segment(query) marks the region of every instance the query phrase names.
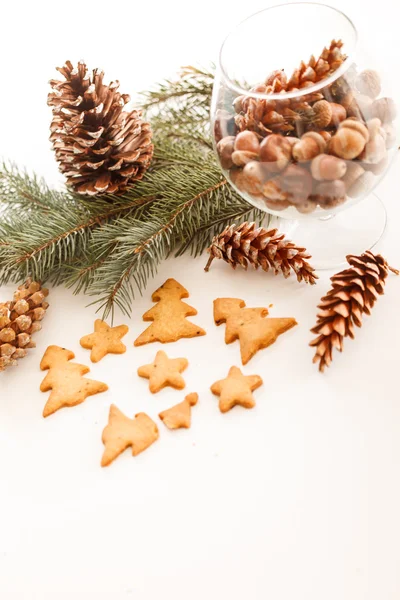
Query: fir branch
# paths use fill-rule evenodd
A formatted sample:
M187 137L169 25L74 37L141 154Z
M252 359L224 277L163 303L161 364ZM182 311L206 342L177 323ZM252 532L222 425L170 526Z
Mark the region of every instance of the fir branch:
M209 114L213 75L211 71L186 67L177 81L164 82L153 90L144 94L144 108L148 110L154 132L155 153L153 163L143 179L118 197L109 196L88 200L65 191L60 192L49 189L43 181L16 168L4 165L0 173L0 283L24 279L28 274L37 279L65 284L94 297L94 301L106 317L116 306L129 315L135 294L143 292L149 278L154 275L161 261L172 253L181 254L188 251L197 256L209 244L212 236L232 220L260 219L261 213L252 207L224 180L211 147Z

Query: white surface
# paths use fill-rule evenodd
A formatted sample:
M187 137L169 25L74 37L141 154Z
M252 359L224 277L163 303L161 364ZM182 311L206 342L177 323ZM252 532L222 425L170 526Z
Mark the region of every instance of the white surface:
M47 396L37 391L43 375L37 367L47 344L61 344L75 351L78 361L89 364L89 353L79 347L79 337L91 331L95 315L86 300L60 288L51 291L51 306L42 332L36 336L38 347L19 367L0 376L0 597L5 600L155 600L162 597L177 600L265 600L398 600L400 593L400 487L399 308L400 278L390 277L385 294L353 341L346 341L344 354L336 356L331 370L323 377L311 363L312 351L307 345L318 299L329 286L327 272L314 288L257 273L231 272L225 264L214 263L209 274L203 272L204 259L185 258L166 262L144 296L134 303L132 320L115 319L130 325L125 356L109 356L91 368L91 376L107 382L111 389L75 408L64 409L45 420L40 416ZM175 70L180 64L215 59L220 40L236 21L267 3L203 2L196 7L172 0L166 3L125 2L9 3L2 10L2 76L0 153L30 167L55 182L60 179L48 143L47 79L54 75L53 66L84 57L93 66L104 66L107 77L119 77L122 91L141 88ZM152 360L160 344L134 348L133 340L145 328L140 315L151 306L151 292L172 275L190 290L189 302L200 311L192 320L207 329L207 336L165 346L170 356L186 356L191 363L185 374L188 390L201 394L190 431L169 432L160 422L160 440L136 459L128 451L106 470L99 467L103 447L100 438L112 401L130 416L142 409L155 419L158 412L183 398L185 392L165 391L151 397L146 382L135 375L137 367ZM225 375L231 364L239 364L239 344L223 345L224 327L216 328L212 321L212 300L219 296L243 297L249 306L274 304L273 316L296 316L300 326L283 335L274 346L259 353L243 370L264 376L264 386L255 392L257 407L250 411L236 409L222 416L208 385ZM367 34L398 82L398 14L390 0L375 3L349 0L341 3ZM399 161L377 192L387 200L390 224L381 250L395 266L400 266L399 229ZM10 296L11 286L0 289L2 299Z

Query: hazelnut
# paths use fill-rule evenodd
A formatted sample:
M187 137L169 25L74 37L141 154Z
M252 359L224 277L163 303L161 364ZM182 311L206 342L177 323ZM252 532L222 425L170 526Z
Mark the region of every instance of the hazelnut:
M360 160L368 164L378 164L385 158L387 153L385 140L382 136L378 134L373 137L366 145L363 151L359 156Z
M294 139L298 142L297 138L286 138L277 134L271 134L263 140L260 146L260 160L266 163L273 162L277 171L283 170L287 165L291 159L292 148Z
M235 136L228 136L223 138L218 142L217 147L218 154L220 159L221 165L224 169L229 169L233 166L232 155L234 150Z
M275 201L265 199L265 203L267 207L271 210L277 211L281 211L284 210L290 206L289 202L287 200Z
M254 160L258 158L258 154L248 151L243 151L237 150L232 153L232 160L233 164L240 167L245 165L249 162Z
M324 152L326 145L325 141L321 135L315 132L309 132L304 134L298 142L293 146L292 153L294 159L299 162L305 162L310 160L319 154Z
M375 117L367 121L366 124L367 128L369 132L370 139L374 138L377 134L382 134L381 123L380 119L379 119Z
M230 174L230 178L232 182L238 189L241 192L249 194L253 196L261 196L259 186L253 181L249 180L241 169L231 169Z
M391 123L387 123L383 125L383 129L386 135L385 144L386 142L386 148L389 149L391 148L396 144L397 140L397 135L396 130L393 124Z
M361 195L368 193L372 186L374 182L374 176L370 171L365 171L353 184L347 191L347 195L352 198L355 198Z
M341 104L334 103L330 103L331 111L332 114L330 122L327 126L335 126L337 127L339 123L345 120L347 115L346 110Z
M288 200L293 204L299 204L304 202L311 193L313 184L312 178L309 171L295 164L291 164L287 168L281 175L282 187L288 194Z
M373 101L370 97L362 94L354 94L353 92L349 92L342 101L342 106L346 109L348 117L355 117L358 119L367 119L371 114Z
M321 154L316 156L311 163L311 173L314 179L319 181L324 180L330 180L341 179L345 175L347 166L345 161L334 156L325 154Z
M324 209L329 209L340 205L345 202L346 196L346 190L344 182L341 180L336 180L332 181L325 181L320 183L316 186L315 191L319 205Z
M218 142L223 138L227 136L235 135L237 133L237 129L234 117L227 111L219 109L216 113L216 119L214 125L214 135L217 142Z
M316 132L326 141L324 142L328 142L331 139L332 135L330 132L323 130ZM296 139L295 137L294 139Z
M265 164L257 161L251 161L247 163L243 169L243 174L247 181L251 182L256 190L260 192L263 184L270 178L270 172L265 168Z
M281 177L277 177L269 180L262 186L262 192L265 197L270 201L276 202L279 201L286 201L288 197L288 193L283 189L282 181Z
M260 146L259 141L257 136L254 132L250 131L242 131L236 136L235 143L235 148L234 146L235 151L240 151L251 152L257 154L259 153Z
M369 137L368 129L360 122L355 120L347 119L341 123L338 130L329 143L329 149L331 153L341 158L349 160L358 157L364 149Z
M236 113L238 113L242 112L243 108L243 102L244 96L238 96L233 102L233 106Z
M303 214L309 214L313 212L314 212L317 207L317 203L313 200L309 198L302 203L301 204L297 204L296 207L297 211Z
M387 123L392 121L396 118L397 112L396 106L392 98L385 97L374 101L372 105L372 112L373 116L379 118L382 123Z
M374 99L380 94L381 88L381 84L379 74L375 70L367 69L358 74L355 80L355 86L358 91L362 94L366 95L373 99Z
M312 122L313 126L317 127L322 129L326 127L331 123L332 117L332 111L331 104L325 100L320 100L315 103L312 108L312 115L313 113Z
M347 161L347 167L346 172L342 179L345 184L347 193L351 188L358 178L362 176L364 172L364 169L358 161Z
M385 171L388 165L388 157L387 152L383 159L379 162L375 164L367 163L363 163L363 166L365 170L369 171L375 175L379 175Z

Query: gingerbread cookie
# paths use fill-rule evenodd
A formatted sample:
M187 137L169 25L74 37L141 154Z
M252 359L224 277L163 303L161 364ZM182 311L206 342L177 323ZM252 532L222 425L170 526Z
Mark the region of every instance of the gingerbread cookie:
M49 398L43 410L43 416L46 417L55 412L59 409L66 406L74 406L83 402L87 397L107 390L108 386L101 382L88 379L82 376L90 371L88 367L80 364L68 362L75 357L74 353L66 349L55 346L49 346L44 355L40 365L41 370L50 370L40 385L40 390L44 392L52 390Z
M240 299L230 298L219 298L214 301L214 318L216 325L226 322L225 340L226 344L231 343L238 339L240 343L241 355L243 366L254 356L258 350L267 347L275 342L278 336L297 325L295 318L265 318L268 314L268 309L264 308L247 308L244 301Z
M128 333L129 329L126 325L122 325L114 327L108 326L104 321L97 319L95 322L94 333L82 337L80 341L81 346L86 349L91 349L91 362L96 363L108 354L121 354L126 352L126 347L121 341L122 337Z
M219 404L220 411L223 413L227 412L237 405L247 408L254 408L255 402L252 392L256 389L261 386L263 382L261 377L257 375L253 375L247 376L243 375L238 367L231 367L227 378L216 382L211 387L212 393L220 397Z
M198 393L192 393L187 395L183 401L166 410L159 413L159 417L167 428L171 429L186 428L190 428L191 422L191 408L197 404L198 400Z
M139 367L137 372L140 377L149 379L149 388L152 393L156 393L166 386L170 386L176 389L183 389L185 386L185 382L181 374L187 367L189 363L186 358L169 359L165 352L161 351L158 351L153 363Z
M107 466L125 450L131 446L132 448L132 455L135 456L144 451L158 439L159 433L156 423L145 413L140 413L136 414L134 419L130 419L123 414L113 403L110 408L108 425L104 428L102 436L102 441L105 447L101 462L101 466Z
M174 342L181 338L188 338L202 336L206 333L203 329L195 325L186 319L187 316L192 316L197 314L197 310L183 302L181 298L188 298L189 292L174 279L169 279L152 294L152 301L158 303L143 315L143 321L154 321L135 341L133 345L138 346L149 343L158 341L162 343Z

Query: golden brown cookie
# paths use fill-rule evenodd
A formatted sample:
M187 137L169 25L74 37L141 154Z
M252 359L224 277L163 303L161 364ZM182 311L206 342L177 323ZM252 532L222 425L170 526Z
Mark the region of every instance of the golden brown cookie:
M108 425L103 429L102 440L105 448L100 466L107 466L120 454L129 447L132 446L132 455L135 456L145 450L159 438L159 432L156 424L146 413L140 413L136 414L134 419L130 419L123 414L113 403L110 408Z
M122 325L114 327L108 326L104 321L97 319L95 322L94 332L81 338L80 343L83 348L87 349L91 349L91 362L96 363L108 354L121 354L126 352L126 347L121 341L122 337L128 333L129 329L126 325Z
M74 406L83 402L87 397L107 390L108 386L101 382L88 379L82 376L90 371L88 367L80 364L68 362L75 357L74 353L66 349L54 345L48 347L44 355L40 365L41 370L49 370L45 378L40 385L40 390L44 392L52 390L49 398L43 410L43 416L46 417L55 412L59 409L66 406Z
M138 346L157 341L163 343L174 342L181 338L188 338L202 336L206 333L203 329L195 325L186 319L187 316L192 316L197 314L197 310L183 302L181 298L188 298L189 292L174 279L169 279L152 294L152 301L158 303L143 315L143 321L154 321L135 341L133 345Z
M197 404L198 400L198 393L192 393L187 395L183 401L166 410L159 413L159 417L167 428L171 429L186 428L190 428L191 422L191 408Z
M225 341L227 345L239 339L241 352L242 364L245 365L254 355L259 350L267 347L275 342L279 335L294 327L297 323L294 318L265 318L268 314L268 309L264 308L247 308L244 301L240 299L228 298L219 298L214 301L214 319L217 326L226 322Z
M181 373L186 369L189 363L186 358L169 359L165 352L161 351L158 351L153 363L139 367L137 372L139 376L149 379L149 388L152 393L156 393L166 386L170 386L176 389L183 389L186 385Z
M220 411L223 413L227 412L237 405L247 408L254 408L255 402L252 392L256 389L261 386L263 382L261 377L257 375L246 376L242 374L241 370L234 366L230 368L227 378L216 382L211 386L212 393L220 397L219 404Z

